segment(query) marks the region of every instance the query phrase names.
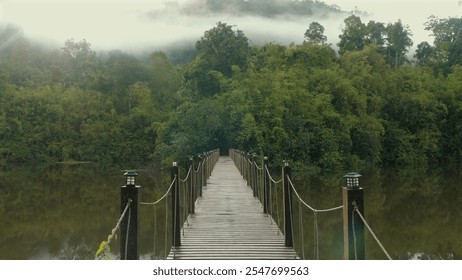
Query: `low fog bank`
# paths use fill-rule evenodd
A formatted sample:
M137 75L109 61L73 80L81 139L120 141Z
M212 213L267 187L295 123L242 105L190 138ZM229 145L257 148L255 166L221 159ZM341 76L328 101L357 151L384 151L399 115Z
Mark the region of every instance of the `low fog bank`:
M72 38L76 41L85 40L91 43L93 49L98 52L117 49L133 54L148 53L154 50L160 50L175 54L186 52L193 56L194 44L203 36L204 32L214 27L219 22L227 23L244 32L252 45L262 45L267 43L288 44L292 43L299 44L304 41L304 34L311 22L316 21L324 26L328 42L335 50L344 25L344 19L353 13L361 17L363 23L373 20L386 24L395 22L401 19L405 25L409 25L412 32L413 47L410 52L422 41L433 41L423 25L429 16L434 15L442 18L460 15L460 8L456 1L448 1L419 2L411 0L398 2L373 0L329 0L325 3L320 1L268 0L183 0L131 1L108 2L102 0L75 2L37 1L33 3L7 1L0 3L0 22L14 22L21 27L25 37L33 39L49 46L62 47L65 41Z

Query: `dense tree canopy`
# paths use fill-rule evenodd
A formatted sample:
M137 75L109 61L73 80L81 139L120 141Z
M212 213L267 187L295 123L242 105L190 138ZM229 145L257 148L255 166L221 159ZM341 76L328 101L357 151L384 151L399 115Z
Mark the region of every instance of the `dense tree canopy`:
M118 51L98 54L92 51L90 42L68 40L60 50L45 50L23 37L21 30L13 26L2 29L0 36L0 154L2 162L49 162L73 160L98 162L108 164L184 158L206 150L219 147L224 151L231 147L267 155L275 164L289 158L297 168L313 172L340 172L352 169L371 168L415 168L426 171L430 168L460 166L462 159L462 83L460 19L430 19L426 26L434 34L434 44L423 42L417 45L414 62L406 56L413 43L410 39L411 31L402 21L387 24L370 21L365 25L357 15L345 18L345 26L340 37L338 53L325 42L322 24L314 23L307 29L306 42L287 46L273 43L252 47L243 32L230 25L220 22L209 30L196 42L193 61L181 66L175 66L164 52L154 52L143 59Z

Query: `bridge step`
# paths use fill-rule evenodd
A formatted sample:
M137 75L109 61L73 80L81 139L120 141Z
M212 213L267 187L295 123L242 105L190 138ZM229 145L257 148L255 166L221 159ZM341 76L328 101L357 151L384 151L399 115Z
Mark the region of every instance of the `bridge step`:
M203 196L196 201L195 214L191 215L183 227L182 245L171 250L168 259L197 259L201 260L210 259L257 259L261 260L274 259L294 259L298 258L293 249L284 246L284 237L270 216L263 213L261 202L254 198L252 192L229 157L220 157L203 192Z

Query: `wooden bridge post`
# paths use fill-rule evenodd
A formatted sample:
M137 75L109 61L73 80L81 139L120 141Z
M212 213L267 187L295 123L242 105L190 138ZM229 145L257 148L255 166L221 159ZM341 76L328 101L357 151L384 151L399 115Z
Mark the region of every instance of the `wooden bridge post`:
M195 181L194 162L194 158L191 156L189 160L190 172L190 176L189 180L190 188L189 193L190 191L189 208L189 213L191 214L195 213L195 209L196 191Z
M264 188L263 209L265 214L270 214L270 197L271 199L270 190L270 180L269 175L266 170L268 169L269 161L268 157L264 155L263 168L263 182Z
M171 170L171 181L175 180L172 190L172 224L173 229L172 234L173 234L172 243L173 247L181 246L181 239L180 216L180 192L179 185L180 187L179 169L176 162L173 162Z
M283 180L284 214L284 224L285 246L288 247L293 247L293 242L292 221L292 189L289 183L289 179L291 178L291 169L289 165L288 161L284 161L284 165L282 171Z
M251 156L251 162L252 160L250 171L251 169L251 187L253 191L253 196L256 197L257 197L257 171L255 159L257 155L253 154Z
M202 170L203 172L202 181L203 179L202 184L203 186L207 186L207 169L208 161L208 157L207 153L204 153L203 156L203 166Z
M130 203L128 211L122 221L120 228L120 260L139 260L139 248L138 244L139 234L139 216L138 212L139 200L139 192L140 186L135 186L135 179L138 174L134 171L127 171L124 175L127 179L126 185L121 187L121 214L124 211L128 203Z
M247 184L250 188L251 186L251 168L250 159L251 161L250 153L247 153L246 160L245 159L246 169L246 178Z
M203 159L201 155L199 153L198 158L198 170L197 179L198 193L199 197L202 197L202 193L203 175Z
M241 174L244 179L245 179L245 160L244 162L245 158L244 153L241 151L239 151L240 156L239 157L239 164L241 167Z
M346 179L346 185L343 189L343 220L344 242L344 260L365 260L365 254L364 229L364 223L355 210L358 209L360 213L364 216L364 209L363 188L360 187L359 182L359 178L361 175L357 173L349 173L344 176Z

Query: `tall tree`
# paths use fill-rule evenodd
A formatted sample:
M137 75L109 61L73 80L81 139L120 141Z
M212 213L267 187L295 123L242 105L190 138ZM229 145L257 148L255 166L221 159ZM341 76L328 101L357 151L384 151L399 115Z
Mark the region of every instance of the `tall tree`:
M426 41L424 41L417 45L416 53L415 53L414 57L417 61L417 64L422 66L427 65L429 65L430 62L434 53L434 48Z
M440 19L432 15L425 24L425 30L431 31L434 38L434 47L435 45L433 56L435 60L442 66L444 73L449 73L452 66L462 62L462 50L461 46L462 38L462 18L455 18L451 17L444 19Z
M359 16L351 15L344 20L345 26L343 30L341 35L339 35L340 40L338 44L340 54L343 54L348 51L362 50L364 46L367 33L367 28L365 24L361 20Z
M65 84L69 86L70 85L75 85L87 87L91 79L94 72L98 65L98 61L96 57L96 53L91 49L91 44L84 39L84 40L77 42L73 39L66 40L63 48L62 49L62 67L64 74Z
M392 24L388 24L386 29L387 33L387 40L390 63L397 67L405 62L405 55L413 44L411 38L412 34L408 26L403 24L401 20L397 22ZM391 63L393 58L394 63Z
M193 95L206 96L212 96L221 92L221 83L223 77L228 78L232 76L234 66L244 71L247 66L247 60L250 53L250 47L247 38L241 30L234 31L232 26L218 21L217 26L205 32L203 37L196 43L197 55L195 60L187 69L185 73L186 84Z
M384 24L380 22L370 21L369 21L366 27L367 27L367 35L365 40L365 44L370 45L372 44L377 46L382 47L385 45L385 39L386 29Z
M320 45L321 44L325 44L327 40L327 38L324 34L325 28L320 23L316 22L312 22L309 26L304 35L307 42Z
M210 68L210 70L215 70L220 72L229 77L232 73L231 67L234 65L238 66L242 69L245 69L247 64L247 59L250 51L248 39L241 30L234 31L232 26L218 21L217 26L205 32L203 37L196 43L196 47L198 54Z

